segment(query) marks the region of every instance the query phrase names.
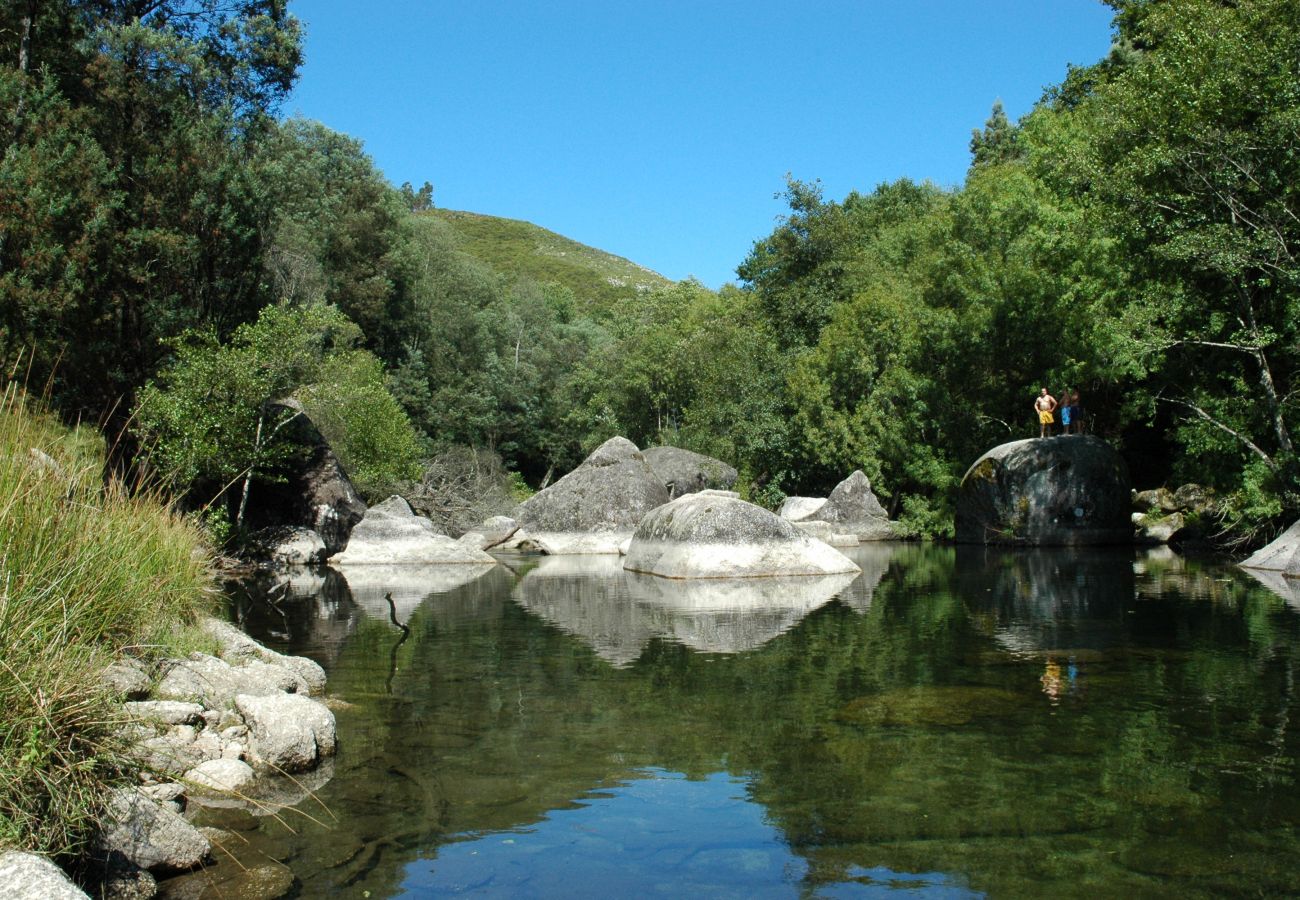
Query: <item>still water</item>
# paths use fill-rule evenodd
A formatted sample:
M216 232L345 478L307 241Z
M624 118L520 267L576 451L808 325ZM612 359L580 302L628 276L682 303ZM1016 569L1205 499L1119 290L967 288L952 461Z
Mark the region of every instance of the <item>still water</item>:
M309 784L314 794L274 816L215 810L208 819L245 837L248 857L264 854L292 867L303 897L487 896L950 897L1270 896L1300 893L1300 716L1295 687L1300 611L1240 570L1158 551L1019 551L892 545L851 550L864 572L856 578L705 584L624 575L616 559L513 557L490 570L373 571L363 580L316 572L232 590L231 615L256 637L279 650L311 656L328 670L341 746L333 767Z

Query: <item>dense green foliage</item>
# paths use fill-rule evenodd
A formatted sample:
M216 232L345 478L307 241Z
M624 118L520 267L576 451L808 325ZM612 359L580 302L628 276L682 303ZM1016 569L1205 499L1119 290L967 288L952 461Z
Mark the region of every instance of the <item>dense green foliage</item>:
M947 534L954 490L968 464L991 445L1035 433L1029 405L1039 386L1081 388L1091 427L1123 446L1140 487L1194 479L1218 489L1230 533L1253 538L1300 512L1300 476L1289 425L1295 412L1300 164L1300 18L1296 0L1116 0L1114 51L1097 65L1072 70L1018 123L998 104L972 136L969 176L955 189L903 180L828 200L817 182L787 181L788 215L738 263L739 288L669 283L645 270L525 223L434 208L433 186L391 188L356 141L308 121L275 119L300 59L298 26L279 0L171 0L152 4L19 4L0 20L0 96L6 140L0 182L0 362L30 353L34 378L53 377L55 403L63 413L118 424L149 380L202 383L195 334L215 360L265 308L334 309L356 328L349 401L312 379L274 388L312 397L333 439L360 449L349 461L376 490L409 463L396 401L430 452L461 445L493 452L534 486L574 466L597 442L621 433L642 446L667 441L724 458L742 471L742 491L769 503L788 493L823 493L856 467L868 473L889 508L919 534ZM250 468L246 428L232 428L205 449L211 464L204 472L173 459L166 440L150 444L178 490L196 475L223 482ZM364 434L348 406L383 409L384 428Z
M123 777L121 748L114 737L114 702L98 676L103 667L122 652L147 656L185 649L193 640L177 629L210 605L211 589L197 529L175 516L152 497L128 497L114 487L102 487L103 443L98 433L84 428L71 433L32 409L14 384L6 383L0 403L0 709L0 846L61 853L85 841L106 794L105 785Z

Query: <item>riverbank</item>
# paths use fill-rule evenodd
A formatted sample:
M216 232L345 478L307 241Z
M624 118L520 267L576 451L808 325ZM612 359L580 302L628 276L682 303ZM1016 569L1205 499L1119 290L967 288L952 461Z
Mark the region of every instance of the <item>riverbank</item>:
M0 711L0 850L27 850L65 862L79 858L98 830L112 792L135 778L119 700L101 675L114 660L133 659L146 664L216 646L196 625L216 604L206 549L199 530L152 496L131 496L102 482L103 444L95 428L66 429L10 383L0 398Z

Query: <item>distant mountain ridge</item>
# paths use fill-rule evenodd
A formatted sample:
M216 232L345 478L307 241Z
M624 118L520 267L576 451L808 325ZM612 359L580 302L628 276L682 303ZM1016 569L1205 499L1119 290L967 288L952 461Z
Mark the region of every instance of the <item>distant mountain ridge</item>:
M453 234L458 249L504 275L523 276L541 283L554 282L569 288L580 303L592 310L606 310L618 302L650 290L671 285L673 281L632 261L578 242L532 223L470 212L435 208L421 214L443 223Z

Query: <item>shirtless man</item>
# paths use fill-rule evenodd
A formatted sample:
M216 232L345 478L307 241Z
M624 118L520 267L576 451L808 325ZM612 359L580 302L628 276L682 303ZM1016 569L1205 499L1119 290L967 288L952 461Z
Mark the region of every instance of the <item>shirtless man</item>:
M1042 387L1039 395L1034 402L1034 408L1037 412L1040 424L1040 438L1047 438L1054 419L1053 412L1057 407L1057 401L1048 392L1047 387Z

